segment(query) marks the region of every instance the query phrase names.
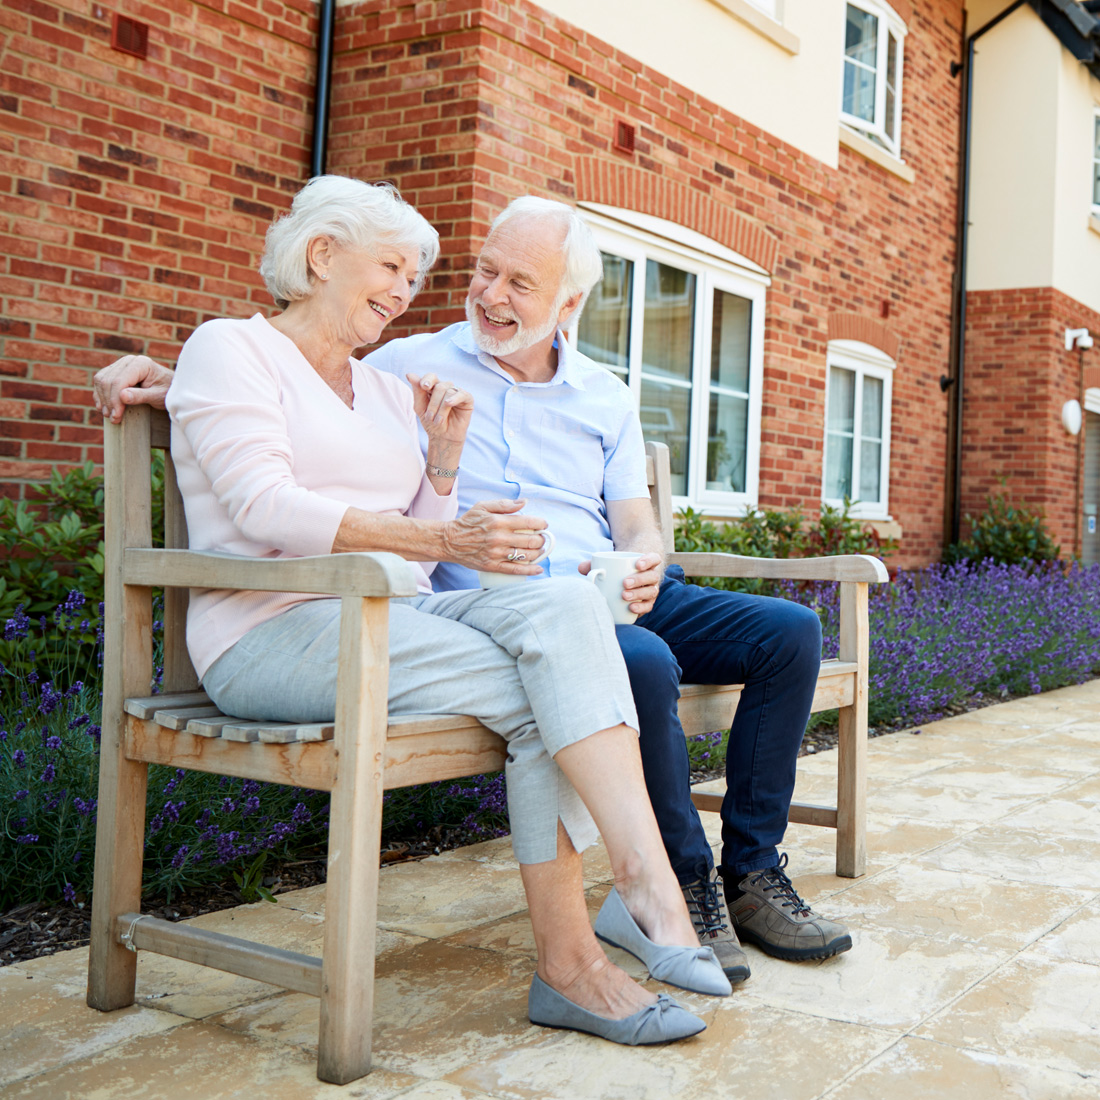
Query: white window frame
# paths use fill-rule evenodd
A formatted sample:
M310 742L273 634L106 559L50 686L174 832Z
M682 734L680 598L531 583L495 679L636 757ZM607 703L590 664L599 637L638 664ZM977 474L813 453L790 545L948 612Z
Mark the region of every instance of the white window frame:
M1092 212L1094 216L1100 217L1100 183L1097 179L1097 171L1100 166L1100 147L1098 147L1098 138L1100 138L1100 105L1094 109L1093 116L1092 139L1092 154L1090 161L1092 168Z
M846 29L847 7L852 6L876 18L878 22L875 73L875 118L870 122L845 112L843 108L844 86L847 64L843 37L841 44L840 120L846 127L873 140L896 157L900 157L906 26L889 5L881 0L846 0L844 9ZM888 135L886 123L886 78L889 33L897 40L897 66L894 109L894 138Z
M643 214L590 204L582 210L602 251L624 257L635 264L632 291L627 382L640 408L642 381L642 350L645 292L645 259L667 263L696 276L696 303L693 338L694 356L691 383L692 396L689 429L689 460L687 470L687 494L672 496L673 508L690 507L715 514L739 515L756 507L759 497L760 446L766 293L771 281L764 271L748 259L686 227ZM711 391L711 318L714 291L723 290L752 302L749 342L749 371L745 482L744 492L723 491L706 488L707 445L709 440L709 405ZM577 317L569 325L569 338L576 344Z
M843 507L843 499L826 497L827 460L829 431L828 418L832 367L853 371L856 376L852 464L853 503L849 514L854 518L873 520L890 520L889 505L889 482L892 414L892 382L896 364L894 360L872 345L853 340L835 340L830 342L827 349L821 484L823 502L837 508ZM880 469L881 501L864 502L859 499L859 485L863 390L863 380L868 377L883 380L882 456Z
M781 23L783 14L782 9L783 7L782 0L747 0L748 3L759 10L770 18Z

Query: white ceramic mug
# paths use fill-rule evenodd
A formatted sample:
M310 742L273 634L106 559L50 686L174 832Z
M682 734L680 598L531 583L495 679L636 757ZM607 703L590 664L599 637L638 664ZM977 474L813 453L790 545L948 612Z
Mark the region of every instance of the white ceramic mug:
M486 571L478 571L479 584L483 588L493 588L528 580L533 578L527 575ZM530 529L518 529L515 534L540 534L543 538L543 546L537 557L533 559L528 559L522 564L537 564L543 561L553 552L555 541L553 534L547 529L537 532Z
M642 555L638 552L616 551L602 551L591 554L591 567L588 578L603 595L609 606L615 623L625 625L633 624L639 615L629 609L629 601L623 598L623 585L626 578L637 571L636 563Z

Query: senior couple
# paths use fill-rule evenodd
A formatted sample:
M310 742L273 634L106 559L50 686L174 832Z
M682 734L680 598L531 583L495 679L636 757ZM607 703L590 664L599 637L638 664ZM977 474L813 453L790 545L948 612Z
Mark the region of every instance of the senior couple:
M814 613L792 603L686 585L678 567L662 570L660 540L650 507L641 431L630 392L613 374L577 353L561 334L603 272L598 248L581 218L565 204L529 197L514 201L493 223L470 284L466 323L388 343L361 361L352 357L406 309L439 254L436 231L390 188L330 175L312 180L270 229L260 272L281 313L205 323L185 342L175 374L143 357L125 357L95 376L96 405L115 422L132 403L165 404L173 418L173 449L192 547L261 557L386 549L414 562L420 595L391 602L390 713L470 713L506 738L509 818L539 954L528 1003L531 1021L633 1044L678 1040L703 1030L704 1022L669 998L641 988L607 958L594 936L630 951L662 982L722 996L750 973L737 933L779 958L817 960L851 948L846 928L817 916L793 889L779 853L820 657L820 626ZM221 709L239 716L296 721L332 720L340 601L303 595L201 591L189 604L188 646L204 687ZM690 794L688 758L677 710L680 681L745 684L729 739L720 864L716 867ZM621 596L639 619L616 627L599 592L583 580L592 553L606 548L638 553ZM616 881L591 930L584 902L580 853L598 833L604 837ZM557 540L540 581L480 589L474 570L534 577L548 522Z

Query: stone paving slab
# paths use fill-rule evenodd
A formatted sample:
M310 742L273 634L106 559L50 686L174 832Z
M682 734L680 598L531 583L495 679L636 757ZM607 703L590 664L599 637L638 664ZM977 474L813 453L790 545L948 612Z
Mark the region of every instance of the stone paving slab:
M344 1088L321 1083L314 1076L319 1004L313 999L160 956L140 954L136 1006L104 1015L85 1007L86 948L0 969L0 1100L279 1100L339 1097L420 1100L755 1100L763 1093L784 1100L1099 1100L1100 1089L1100 680L876 738L869 746L868 874L856 881L835 876L833 833L804 825L790 826L785 843L797 887L821 912L851 925L854 950L825 962L785 963L747 947L753 975L726 1000L674 993L709 1023L702 1035L665 1048L621 1048L587 1036L536 1028L525 1019L526 993L536 954L509 840L493 840L423 861L387 867L381 877L373 1073ZM320 952L325 890L317 887L196 919L194 924L311 953ZM835 790L836 754L825 752L800 760L798 799L827 802ZM605 851L585 856L589 911L595 914L612 880ZM640 980L649 981L638 960L611 948L610 954ZM703 815L709 840L720 843L717 815Z

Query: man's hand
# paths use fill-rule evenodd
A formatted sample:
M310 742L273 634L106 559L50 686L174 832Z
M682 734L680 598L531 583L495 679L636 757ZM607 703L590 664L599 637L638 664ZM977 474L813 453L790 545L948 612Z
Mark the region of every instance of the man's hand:
M521 499L516 501L501 500L481 501L446 526L444 537L448 550L443 560L455 562L476 570L531 576L539 575L543 568L529 560L538 556L544 546L541 532L548 525L542 518L518 514L527 501ZM525 562L507 560L514 551L524 552L529 559Z
M168 390L175 373L146 356L129 355L121 358L97 372L93 379L94 398L97 410L106 418L116 424L120 422L126 406L143 403L158 408L164 408Z
M636 572L624 579L623 599L629 603L629 610L640 616L651 611L657 598L662 577L661 566L663 560L660 554L640 553L636 561ZM578 571L583 575L587 575L591 569L591 561L583 561L578 566Z

